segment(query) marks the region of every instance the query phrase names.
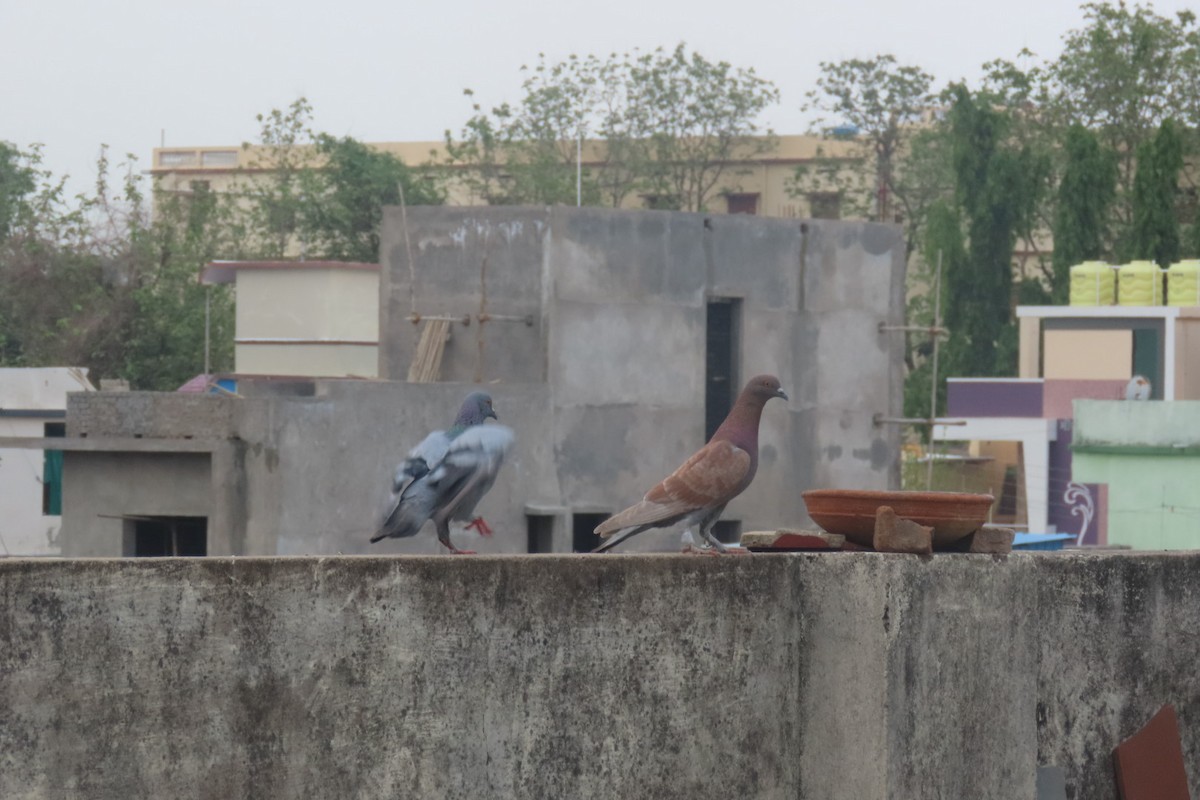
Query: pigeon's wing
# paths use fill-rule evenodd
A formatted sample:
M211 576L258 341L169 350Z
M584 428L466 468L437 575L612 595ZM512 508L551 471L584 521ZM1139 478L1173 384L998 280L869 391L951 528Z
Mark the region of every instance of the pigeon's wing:
M434 511L438 497L435 484L430 481L432 472L439 467L449 448L451 441L444 431L432 431L417 446L410 450L405 460L398 465L393 476L391 493L379 529L370 541L375 542L386 537L402 538L416 534Z
M452 441L445 456L430 478L438 486L437 514L448 519L469 520L476 505L491 488L506 454L515 439L512 429L499 425L477 425L466 430Z
M423 476L438 466L448 451L451 441L444 431L437 430L432 432L419 444L410 451L406 459L397 467L393 480L393 493L400 493L412 481Z
M722 506L742 491L751 466L751 459L748 452L723 439L709 442L669 476L649 491L642 501L609 518L594 530L599 536L606 537L628 527L667 525L699 509Z
M387 537L403 538L417 534L435 510L438 497L436 486L429 480L430 474L426 474L411 481L405 487L403 493L393 496L379 529L370 540L373 543Z

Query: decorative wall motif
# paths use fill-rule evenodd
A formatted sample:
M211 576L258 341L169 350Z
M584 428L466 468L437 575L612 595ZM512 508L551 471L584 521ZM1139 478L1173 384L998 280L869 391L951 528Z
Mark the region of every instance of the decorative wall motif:
M1095 513L1095 501L1088 486L1071 480L1067 485L1063 498L1064 502L1070 507L1071 515L1082 517L1082 522L1076 540L1076 545L1082 545L1084 537L1088 530Z

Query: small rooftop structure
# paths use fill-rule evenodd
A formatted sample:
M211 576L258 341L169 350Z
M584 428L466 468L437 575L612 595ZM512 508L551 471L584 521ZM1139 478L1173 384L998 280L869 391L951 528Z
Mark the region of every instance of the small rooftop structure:
M235 326L235 373L250 375L314 377L374 377L378 375L379 309L379 265L359 262L277 260L273 261L211 261L200 274L202 284L236 284L237 291Z

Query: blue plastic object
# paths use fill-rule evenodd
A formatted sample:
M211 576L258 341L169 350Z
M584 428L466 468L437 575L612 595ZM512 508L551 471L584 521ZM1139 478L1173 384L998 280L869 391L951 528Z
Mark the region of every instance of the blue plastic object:
M1029 533L1015 533L1012 546L1013 550L1062 550L1066 542L1075 539L1073 534L1045 533L1041 534Z

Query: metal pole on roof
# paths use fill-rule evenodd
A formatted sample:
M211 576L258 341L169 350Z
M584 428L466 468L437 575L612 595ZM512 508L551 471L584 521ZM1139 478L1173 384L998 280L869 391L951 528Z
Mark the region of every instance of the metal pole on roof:
M211 318L211 294L212 286L206 286L205 305L205 330L204 353L204 373L206 382L210 381L210 340Z
M929 455L927 471L927 490L932 490L934 427L937 415L937 393L939 337L934 331L941 327L940 307L941 309L940 282L942 270L942 251L939 250L933 290L934 294L934 321L930 336L932 347L931 393L931 405L929 435Z

